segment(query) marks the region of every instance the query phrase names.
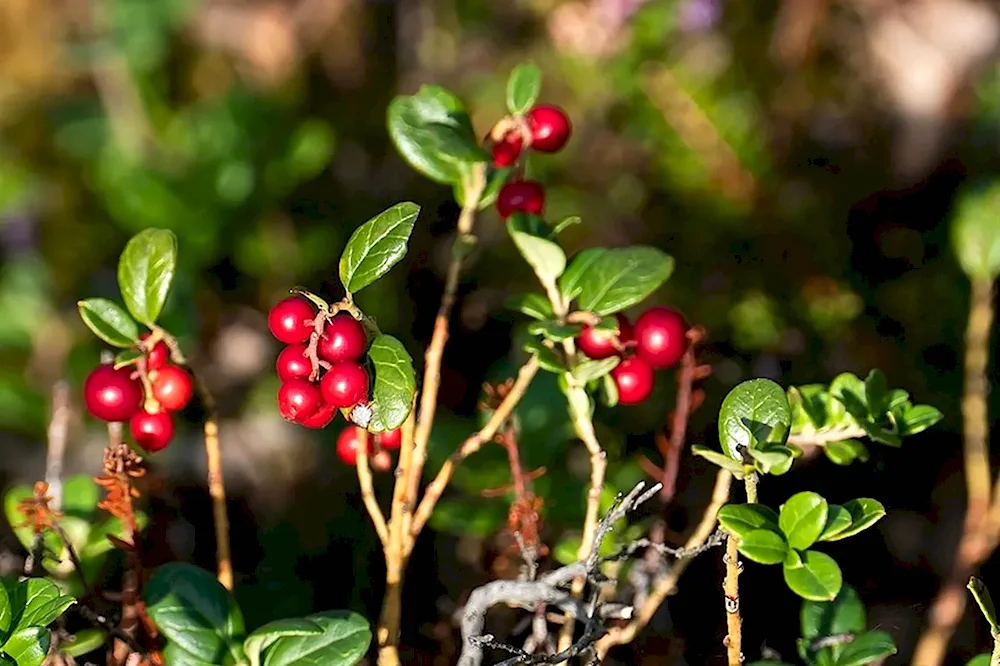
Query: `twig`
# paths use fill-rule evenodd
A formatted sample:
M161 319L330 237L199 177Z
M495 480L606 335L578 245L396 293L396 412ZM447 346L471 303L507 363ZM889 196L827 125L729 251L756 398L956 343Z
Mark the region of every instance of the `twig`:
M939 666L944 660L948 644L966 608L965 585L974 571L996 547L997 539L996 524L991 517L991 479L988 443L989 433L987 395L989 384L987 376L990 349L989 340L994 314L992 281L977 280L972 283L970 310L966 334L964 367L965 383L962 404L965 468L968 501L962 534L951 571L928 612L929 625L918 641L912 662L918 666Z
M360 441L358 446L357 463L357 471L363 502L372 520L375 529L384 550L389 547L389 536L385 518L374 495L373 478L370 469L367 442L367 431L362 428L358 428ZM350 423L347 427L357 427Z
M742 619L740 607L739 584L739 576L743 568L739 560L739 554L737 548L737 537L731 533L727 539L724 560L726 568L726 575L723 583L725 608L727 620L727 635L724 640L727 651L728 666L742 666L744 659L742 649ZM757 503L757 474L753 473L745 478L745 486L748 503Z
M47 431L47 443L45 480L49 487L49 491L52 498L51 506L56 512L61 508L62 494L62 472L67 440L71 410L69 384L64 381L57 381L52 390L50 419Z
M644 603L637 611L632 619L625 627L613 628L596 643L596 650L599 658L603 659L612 647L629 643L646 626L667 596L675 590L678 581L691 559L683 559L676 562L664 577L658 581ZM685 550L694 549L707 543L715 530L717 514L719 510L729 499L732 476L728 471L718 470L711 500L695 530L685 544Z
M830 443L859 438L867 436L865 432L860 426L848 426L848 427L825 430L820 430L812 432L796 433L790 434L786 443L801 447L814 446L822 447Z

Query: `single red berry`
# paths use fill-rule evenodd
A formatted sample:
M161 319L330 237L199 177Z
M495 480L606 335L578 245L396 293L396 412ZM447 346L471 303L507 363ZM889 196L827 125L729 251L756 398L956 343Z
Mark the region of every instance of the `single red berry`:
M336 451L339 458L348 465L356 465L360 444L360 428L354 425L350 425L339 433L336 443Z
M392 458L387 450L382 449L375 452L371 457L371 467L379 472L385 472L389 470L392 463Z
M644 359L654 368L665 368L675 365L682 357L688 346L687 334L688 326L681 314L666 307L655 307L644 312L636 321L634 328L637 355Z
M619 349L615 346L616 337L619 347L632 340L633 331L631 325L626 317L620 313L615 315L619 330L617 337L613 332L599 330L589 326L584 326L580 335L576 340L578 348L591 359L604 359L620 354Z
M277 395L279 410L285 421L298 422L316 414L323 404L323 400L320 390L314 384L302 379L291 379L281 385Z
M84 400L87 410L96 418L110 422L123 422L128 420L140 409L143 399L143 390L140 381L131 377L132 369L127 366L116 370L110 365L100 365L91 372L85 380L83 388Z
M289 297L276 304L269 313L268 318L269 329L274 337L283 343L290 344L302 343L308 340L313 330L313 323L316 313L314 306L303 298L295 297Z
M332 405L323 404L316 413L306 418L298 420L299 424L305 427L315 429L322 429L329 425L333 420L337 413L337 408Z
M555 153L562 149L569 139L572 132L572 125L567 115L560 107L552 105L538 105L530 110L526 116L527 122L532 134L531 148L537 151L545 153Z
M151 374L152 395L163 408L169 411L177 411L183 409L193 396L193 384L191 376L179 366L168 364Z
M307 379L312 371L312 366L310 361L304 356L307 348L305 344L298 344L285 347L278 355L275 366L278 377L283 383L295 378L300 379Z
M400 428L396 428L396 429L379 433L374 436L382 449L393 450L397 449L401 446L402 438L402 433Z
M501 189L497 198L497 208L500 215L503 219L507 219L516 211L522 211L536 215L542 215L545 202L545 195L543 187L539 182L530 180L521 180L506 183Z
M622 360L610 373L616 385L619 393L619 403L626 405L636 404L646 399L652 393L654 382L654 372L652 367L640 357L633 357Z
M363 367L352 360L339 363L335 363L325 374L320 383L323 401L338 408L348 408L353 406L368 397L369 378Z
M160 339L146 355L146 371L157 370L165 365L169 357L169 349L165 342ZM144 341L150 337L151 333L147 332L139 336L140 341Z
M523 143L520 135L516 132L508 132L502 140L494 144L492 148L493 162L494 166L501 168L508 167L516 163L521 154Z
M162 450L170 443L174 433L174 424L169 412L162 410L154 414L141 410L133 415L129 424L132 437L141 448L150 453Z
M336 363L344 361L355 361L363 355L367 341L363 324L347 313L337 313L326 325L323 333L318 342L317 351L319 357L332 363Z

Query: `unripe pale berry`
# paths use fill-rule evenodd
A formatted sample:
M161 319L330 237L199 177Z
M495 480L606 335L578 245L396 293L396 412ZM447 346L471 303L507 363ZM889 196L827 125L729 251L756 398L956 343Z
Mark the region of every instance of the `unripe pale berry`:
M152 395L163 408L169 411L177 411L182 409L188 404L194 393L192 378L183 368L168 363L151 374Z
M615 383L619 393L619 402L624 405L632 405L643 401L652 393L654 382L654 372L651 366L640 357L625 358L612 370L610 374Z
M285 347L278 355L275 365L277 375L282 382L286 382L292 379L307 379L312 371L312 366L310 361L304 356L307 349L306 344L298 344Z
M110 365L101 365L94 369L86 379L83 388L84 401L87 409L95 418L110 422L126 422L140 409L143 398L143 390L140 381L131 377L132 369L127 366L116 370Z
M347 361L333 364L323 377L320 383L323 401L338 408L350 408L368 397L369 380L368 375L362 366L355 362Z
M559 107L552 105L538 105L530 110L525 117L532 133L531 148L539 152L548 153L555 153L562 149L569 140L572 130L572 125L566 113Z
M675 365L682 357L688 346L687 334L688 326L681 314L671 309L663 307L655 307L644 312L636 321L634 328L634 334L636 342L636 353L654 368L666 368Z
M367 341L363 324L347 313L337 313L326 325L317 345L317 353L319 357L332 363L336 363L344 361L357 361L364 353Z
M616 337L620 346L632 340L633 332L632 326L624 315L620 313L615 315L619 330L617 337L613 332L600 330L589 326L584 326L580 335L576 340L578 348L591 359L603 359L612 357L620 353L615 344Z
M174 430L174 423L168 411L162 410L154 414L141 410L133 414L129 424L131 435L138 445L147 452L156 452L165 448L173 438Z
M314 415L324 403L319 389L314 384L302 379L291 379L280 386L277 396L279 410L285 421L298 422Z
M273 336L280 341L287 344L293 344L302 343L308 340L313 330L313 320L316 314L316 310L314 306L304 299L296 296L283 299L272 308L268 316L268 323L269 329Z

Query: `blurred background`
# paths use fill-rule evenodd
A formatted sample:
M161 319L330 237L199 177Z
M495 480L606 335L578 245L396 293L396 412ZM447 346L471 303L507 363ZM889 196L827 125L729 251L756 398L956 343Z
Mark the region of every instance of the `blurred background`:
M584 221L563 234L568 249L643 243L663 248L678 260L674 276L648 303L675 306L710 333L700 358L714 367L687 441L714 446L717 408L730 386L757 375L789 383L829 382L838 372L883 368L891 384L944 411L945 421L896 450L872 444L872 461L841 468L818 457L761 486L761 500L776 506L797 490L814 488L835 502L874 496L890 509L878 528L828 548L870 608L870 623L893 634L901 650L889 663L905 665L959 534L964 499L960 450L961 349L969 291L948 244L949 217L964 188L991 181L1000 171L1000 14L996 5L970 0L512 0L3 0L0 17L0 486L32 482L43 475L50 392L60 378L70 382L74 407L64 471L97 475L106 438L102 424L82 415L79 388L102 348L76 316L76 300L90 296L117 298L116 258L130 235L149 226L173 229L179 238L181 268L162 323L178 337L219 401L239 599L250 626L308 611L348 607L377 618L384 572L380 548L360 503L354 471L336 460L332 445L343 420L318 434L282 422L275 404L277 343L267 333L265 312L295 284L337 300L336 264L353 228L401 199L424 207L406 260L358 300L383 330L403 339L419 367L439 300L456 214L450 191L409 172L386 136L385 108L394 95L439 82L463 98L482 136L503 115L505 78L515 63L532 58L545 72L541 101L563 105L576 125L570 145L558 156L533 157L528 172L548 185L548 219L580 214ZM511 494L484 497L481 491L510 483L504 452L490 444L464 467L415 550L404 597L403 663L453 664L458 634L453 617L471 588L510 570L503 533ZM479 248L467 265L447 353L429 473L476 426L483 382L510 377L522 359L523 320L501 307L507 295L535 287L492 208L478 220ZM153 458L147 484L149 566L178 558L214 568L214 547L197 406L192 406L172 447ZM521 450L527 468L547 467L533 488L545 501L543 539L558 557L581 524L587 471L554 382L541 376L522 410ZM722 664L724 621L719 558L709 554L690 567L668 607L633 646L613 653L618 664ZM643 476L638 453L660 462L653 441L674 406L675 378L667 371L647 404L598 410L599 434L611 457L610 489L626 489ZM794 661L799 604L773 567L750 566L742 581L746 658L757 660L764 645ZM685 453L674 501L654 507L671 543L681 543L704 509L715 469ZM952 664L988 648L988 629L969 611L952 644ZM24 553L4 524L0 544L8 570ZM1000 566L984 569L985 582L996 587ZM377 488L385 500L392 474L382 474Z

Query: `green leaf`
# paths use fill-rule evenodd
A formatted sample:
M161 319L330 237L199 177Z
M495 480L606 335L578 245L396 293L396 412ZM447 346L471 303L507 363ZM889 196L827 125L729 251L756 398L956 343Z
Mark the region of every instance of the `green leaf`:
M789 402L794 413L801 409L801 413L815 429L821 429L827 426L830 419L829 398L826 387L820 384L814 384L795 387L789 387L787 391Z
M114 361L114 368L117 369L134 364L141 358L145 356L145 352L135 348L128 348L116 354Z
M789 547L787 551L786 557L783 563L785 567L792 568L798 568L804 566L801 552Z
M126 307L136 320L149 326L153 325L159 316L167 297L176 270L177 258L177 239L173 232L163 229L146 229L131 238L119 258L118 273L118 283Z
M837 666L863 666L897 653L897 649L890 634L883 631L871 631L856 636L854 640L844 646L836 662Z
M818 601L828 601L834 599L841 589L842 583L842 574L840 568L832 558L824 553L807 549L803 554L803 566L797 568L783 567L784 579L790 589L804 599Z
M785 391L776 383L767 379L751 379L743 382L732 389L723 401L719 416L719 434L722 447L733 459L742 460L743 449L760 448L766 443L783 445L787 437L791 421L791 411Z
M514 67L508 79L506 89L506 104L510 115L523 115L535 104L541 88L541 71L538 66L531 62L527 62Z
M165 647L163 651L164 662L169 666L215 666L215 662L205 661L181 648L175 643L168 643Z
M524 293L513 295L507 298L504 303L506 308L517 311L539 320L547 320L556 318L551 303L547 297L538 293Z
M764 529L779 533L778 514L764 504L727 504L718 511L718 521L722 528L738 537L743 538L752 531Z
M990 661L991 655L988 653L985 653L978 655L968 662L965 666L990 666Z
M795 494L781 507L779 514L779 526L793 548L804 550L813 544L821 534L827 522L828 510L828 504L826 500L815 492L806 491Z
M220 664L227 653L232 654L235 648L239 648L245 631L241 612L229 593L216 580L212 574L198 567L184 563L168 563L157 568L144 586L143 596L150 616L166 639L198 660L212 664Z
M821 533L817 539L819 541L828 541L832 539L843 531L851 526L853 519L849 510L842 506L834 504L829 504L826 522Z
M992 600L989 590L982 580L974 576L970 578L967 586L982 614L989 624L991 629L991 634L996 635L1000 633L995 606Z
M794 450L786 446L776 445L765 445L764 447L758 448L750 448L749 452L751 456L756 462L756 467L763 473L778 475L784 474L790 469L795 457Z
M369 430L373 432L392 430L402 425L411 410L416 388L416 380L412 359L401 342L392 336L383 334L375 338L370 347L368 355L374 367L374 379L372 407L373 415Z
M566 267L566 257L562 249L555 243L540 237L513 230L508 226L510 234L523 257L533 269L543 285L554 285L558 277L562 275Z
M551 237L556 237L564 230L572 226L582 223L582 219L578 216L568 216L556 224L553 228L551 233Z
M601 377L600 390L601 403L608 407L613 407L617 405L619 400L619 394L617 385L611 376L608 374Z
M113 346L122 348L131 347L137 343L139 334L138 324L123 308L111 300L100 298L93 298L78 301L78 309L82 320L95 335L105 342Z
M316 623L305 618L288 618L274 621L264 625L253 632L246 638L243 645L245 654L250 661L251 666L259 666L261 654L266 648L282 637L314 635L319 635L323 633L323 628Z
M595 259L579 279L577 301L581 309L600 315L606 315L616 313L640 302L653 293L669 278L673 271L674 261L672 257L658 249L646 245L606 250Z
M884 506L876 500L868 498L860 498L846 502L842 507L851 513L852 520L851 525L840 532L825 539L827 541L837 541L855 535L871 526L886 514Z
M870 414L875 418L879 418L889 410L889 397L886 377L882 371L878 369L872 369L865 381L865 395Z
M997 223L997 212L1000 208L1000 184L991 183L987 188L979 187L966 189L959 197L951 227L951 241L959 263L963 270L970 279L993 282L1000 274L1000 227Z
M560 324L556 321L540 321L529 323L527 327L528 332L533 335L540 335L555 342L561 342L579 336L582 330L582 325L578 324Z
M421 208L412 202L404 202L395 205L366 222L356 229L348 241L340 259L339 268L340 279L345 289L350 293L357 293L383 276L405 256L410 235Z
M14 617L13 626L47 626L77 601L71 596L63 595L54 582L44 578L29 578L28 580L4 582Z
M551 349L545 346L542 341L536 338L531 338L523 343L523 347L524 351L534 354L538 357L539 364L541 368L554 373L562 373L566 369L560 357Z
M910 405L905 408L900 426L901 434L907 436L914 435L923 431L931 427L937 423L943 418L943 414L939 410L932 406L928 405Z
M68 643L60 643L60 650L68 655L72 657L80 657L99 648L105 644L108 638L108 634L103 630L95 628L81 630L72 635Z
M909 402L909 393L901 389L892 389L888 391L887 400L887 410L892 411L904 406Z
M849 465L856 459L865 462L869 459L869 453L867 448L861 441L851 439L828 443L824 448L825 455L833 462L839 465Z
M831 396L843 404L849 414L859 421L864 421L868 419L869 411L865 398L866 394L866 388L864 382L852 373L842 373L831 382L829 391Z
M40 666L45 660L49 649L51 637L48 629L38 626L28 626L20 628L11 635L3 646L3 652L19 666Z
M438 86L423 85L414 96L396 96L387 108L387 125L390 137L404 160L415 170L434 181L443 184L456 184L462 179L464 164L454 155L456 139L463 153L472 153L474 147L478 146L469 118L460 100L448 91Z
M866 630L866 613L864 604L855 589L848 585L843 585L840 591L832 601L804 601L800 614L802 637L810 641L817 638L848 633L857 634Z
M579 363L573 368L572 373L577 380L582 383L586 383L592 380L606 376L612 370L620 363L621 358L616 356L599 360L585 360Z
M738 546L739 551L749 559L762 564L775 564L782 563L786 558L789 549L788 544L781 534L765 529L751 530L742 538Z
M581 286L581 281L595 263L599 259L608 251L603 248L589 248L581 251L573 257L559 281L560 291L567 302L574 300L580 294Z
M272 643L264 652L263 666L355 666L365 655L372 640L372 634L368 621L356 613L345 611L331 611L310 615L305 618L319 626L322 630L321 634L282 636Z
M699 445L695 445L691 448L693 453L702 457L714 464L730 472L735 478L740 479L744 478L745 474L744 466L730 457L717 451Z
M16 625L14 619L14 609L11 604L7 590L5 585L0 584L0 645L2 645L5 639L10 635L11 631Z

